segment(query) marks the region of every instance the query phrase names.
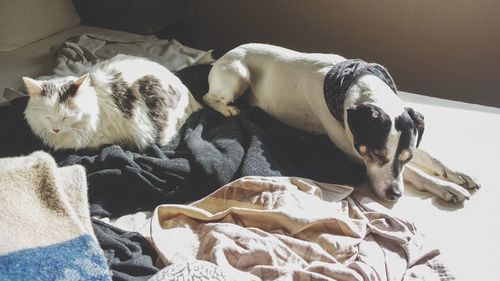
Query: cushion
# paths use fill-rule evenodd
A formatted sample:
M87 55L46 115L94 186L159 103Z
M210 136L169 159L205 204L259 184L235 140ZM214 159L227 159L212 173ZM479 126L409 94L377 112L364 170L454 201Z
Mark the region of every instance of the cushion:
M6 52L31 43L46 37L65 30L79 23L80 19L71 0L17 0L13 1L1 0L0 11L0 52Z

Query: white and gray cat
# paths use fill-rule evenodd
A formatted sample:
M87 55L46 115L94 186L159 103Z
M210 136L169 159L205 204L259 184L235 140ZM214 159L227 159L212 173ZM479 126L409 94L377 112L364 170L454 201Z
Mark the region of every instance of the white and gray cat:
M105 144L117 144L141 150L154 143L163 145L170 141L184 123L188 116L201 108L184 84L169 70L157 63L143 58L121 55L117 55L111 59L97 64L86 74L80 77L65 77L41 81L23 77L26 88L30 96L24 115L33 132L42 139L45 144L55 149L97 148Z

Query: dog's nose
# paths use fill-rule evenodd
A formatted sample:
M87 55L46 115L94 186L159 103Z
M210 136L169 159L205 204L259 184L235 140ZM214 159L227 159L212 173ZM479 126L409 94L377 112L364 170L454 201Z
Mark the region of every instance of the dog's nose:
M56 133L57 133L61 130L57 129L54 129L53 127L53 132Z
M385 195L387 199L393 201L397 200L402 196L402 192L400 190L392 188L388 188L385 194Z

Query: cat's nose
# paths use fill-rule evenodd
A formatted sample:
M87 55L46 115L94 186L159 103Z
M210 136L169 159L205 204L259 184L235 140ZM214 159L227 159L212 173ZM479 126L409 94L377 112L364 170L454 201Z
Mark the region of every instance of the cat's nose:
M56 133L57 133L61 130L57 129L54 129L53 127L53 132Z

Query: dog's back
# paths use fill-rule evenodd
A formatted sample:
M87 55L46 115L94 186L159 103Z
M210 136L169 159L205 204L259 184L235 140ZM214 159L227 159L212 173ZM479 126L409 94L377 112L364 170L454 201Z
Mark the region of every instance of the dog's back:
M314 133L325 133L316 115L311 113L322 105L323 82L326 72L335 64L346 59L338 55L313 53L302 53L276 46L252 43L240 46L230 51L215 62L209 77L210 90L208 96L216 96L217 101L231 103L247 91L249 104L261 108L275 118L286 124L299 129ZM204 99L210 105L211 101Z

